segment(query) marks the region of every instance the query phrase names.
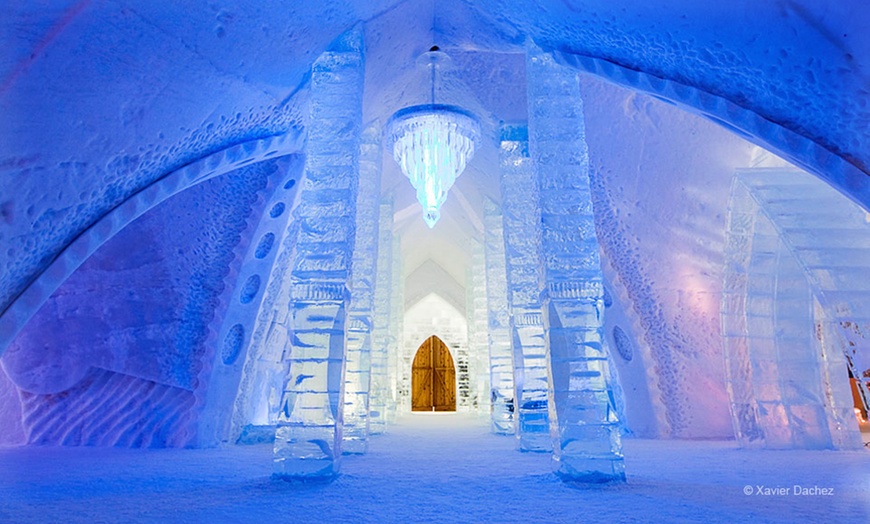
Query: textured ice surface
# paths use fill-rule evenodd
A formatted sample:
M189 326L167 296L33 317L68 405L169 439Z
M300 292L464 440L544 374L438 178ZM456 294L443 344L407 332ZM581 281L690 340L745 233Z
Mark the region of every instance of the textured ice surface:
M274 162L267 162L204 182L152 209L102 246L48 301L13 342L0 361L12 380L25 394L24 428L29 441L47 444L91 444L149 446L188 445L195 436L198 409L193 409L195 394L202 394L208 379L215 342L209 340L215 309L226 300L236 276L232 261L246 248L249 214L262 212L262 194L271 176L280 174ZM111 398L100 410L93 410L94 399ZM139 418L139 424L124 422Z

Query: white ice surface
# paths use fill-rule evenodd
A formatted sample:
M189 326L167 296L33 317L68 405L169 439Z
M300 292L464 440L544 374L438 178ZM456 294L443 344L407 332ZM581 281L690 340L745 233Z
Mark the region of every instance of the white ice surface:
M301 486L270 479L272 446L237 446L212 450L140 450L85 448L0 448L0 522L299 522L517 522L870 522L870 452L738 450L733 442L626 440L627 485L573 489L551 475L549 454L523 454L513 449L513 438L489 435L485 421L464 414L418 414L402 417L388 434L372 439L369 455L344 457L343 475L331 484ZM743 495L745 485L791 488L795 485L833 488L833 496Z

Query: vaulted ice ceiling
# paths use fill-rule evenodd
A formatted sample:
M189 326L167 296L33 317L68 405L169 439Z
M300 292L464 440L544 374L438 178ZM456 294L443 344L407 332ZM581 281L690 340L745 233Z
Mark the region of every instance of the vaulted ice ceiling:
M678 355L672 375L687 361L696 377L671 377L683 393L670 393L679 428L691 427L694 419L727 421L727 416L704 417L703 412L726 409L716 394L696 407L685 405L694 391L722 391L720 368L695 356L719 357L717 296L720 291L724 218L730 172L749 163L750 146L725 129L737 132L826 179L865 207L870 206L870 35L866 31L870 16L860 1L828 3L792 0L772 2L675 0L670 2L530 1L212 2L198 10L176 2L78 1L10 4L0 24L0 244L0 304L5 330L19 329L30 315L14 316L31 306L13 303L27 288L57 285L48 269L54 259L106 214L132 200L174 170L239 143L286 133L304 133L308 77L312 63L340 34L361 23L366 42L365 122L385 122L396 109L425 101L426 81L414 61L434 43L453 56L454 71L444 77L439 96L477 112L491 133L500 121L523 120L526 114L524 51L532 43L555 53L558 60L581 71L590 151L599 198L599 228L611 278L618 278L631 302L658 315L664 327L648 326L647 340ZM406 275L427 275L455 303L461 294L474 240L480 237L483 198L500 199L494 134L449 196L442 221L430 232L422 222L409 183L386 155L382 191L395 199L396 231L402 236ZM199 246L177 256L191 266L219 227L202 220ZM191 193L185 202L163 206L193 216L216 206ZM199 191L227 197L252 194L225 181ZM119 256L135 243L128 229L122 245L106 248ZM260 187L284 183L274 174L258 173ZM414 288L420 297L432 290ZM708 434L728 432L719 426Z
M621 83L635 82L647 90L659 89L705 113L717 114L715 96L731 103L718 117L759 137L797 162L814 168L867 204L868 126L870 115L866 51L870 46L862 2L821 3L808 1L752 2L516 2L444 0L424 2L322 2L307 4L280 2L213 2L198 10L170 2L133 3L84 1L10 4L2 22L3 57L0 63L0 102L4 232L3 275L0 302L6 306L73 237L103 214L172 169L231 144L304 125L298 95L313 60L336 37L355 24L364 23L369 48L366 115L382 119L404 104L420 100L414 59L434 43L458 55L471 90L497 116L525 106L511 69L474 66L474 52L521 52L527 40L565 54L568 59ZM43 190L48 179L53 191Z

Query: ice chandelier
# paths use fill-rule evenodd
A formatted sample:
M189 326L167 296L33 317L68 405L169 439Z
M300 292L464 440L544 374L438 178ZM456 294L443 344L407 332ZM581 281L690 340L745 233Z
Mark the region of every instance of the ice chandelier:
M480 127L476 118L470 113L458 107L435 103L435 71L448 60L447 54L439 51L437 45L419 58L418 63L430 69L431 91L430 103L403 108L393 115L387 125L387 147L416 190L417 197L423 208L425 221L431 229L440 217L440 207L445 201L449 190L473 156L480 136Z

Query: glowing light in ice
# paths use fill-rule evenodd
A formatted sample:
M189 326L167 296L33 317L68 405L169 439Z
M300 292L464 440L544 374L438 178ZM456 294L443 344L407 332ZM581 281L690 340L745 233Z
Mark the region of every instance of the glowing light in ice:
M479 124L472 115L456 107L438 104L427 104L405 108L394 115L388 127L388 146L392 151L394 158L413 185L424 211L424 219L429 227L433 227L440 217L440 207L445 201L449 190L473 156L480 134Z

